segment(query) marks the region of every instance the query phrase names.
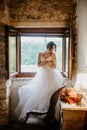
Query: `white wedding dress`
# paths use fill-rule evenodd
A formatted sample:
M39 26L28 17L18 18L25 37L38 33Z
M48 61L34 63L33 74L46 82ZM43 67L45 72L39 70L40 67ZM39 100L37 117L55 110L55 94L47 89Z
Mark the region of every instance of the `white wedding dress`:
M15 110L17 116L19 120L23 119L26 115L26 112L28 112L32 110L44 111L48 110L49 106L50 100L51 95L59 88L60 88L63 83L64 85L64 79L60 73L59 73L57 69L52 68L46 65L42 66L44 67L40 67L39 66L38 71L36 75L29 83L30 84L27 84L19 88L18 92L19 96L19 102ZM52 59L49 56L48 60Z

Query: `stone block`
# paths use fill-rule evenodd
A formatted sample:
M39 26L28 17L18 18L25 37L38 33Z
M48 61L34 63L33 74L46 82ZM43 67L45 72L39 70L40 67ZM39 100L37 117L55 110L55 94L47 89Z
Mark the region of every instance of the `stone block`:
M1 111L8 111L8 105L6 101L6 99L2 100L0 100Z
M0 92L0 100L6 99L6 89L1 89Z
M0 80L0 90L3 89L7 88L6 87L6 82L5 78L1 79Z
M5 66L5 54L0 54L0 66L4 66L3 65Z
M5 43L0 41L0 54L5 54Z
M0 118L0 126L3 126L8 125L9 118Z
M8 118L8 111L7 110L5 111L1 111L0 113L0 117L5 118L3 117Z

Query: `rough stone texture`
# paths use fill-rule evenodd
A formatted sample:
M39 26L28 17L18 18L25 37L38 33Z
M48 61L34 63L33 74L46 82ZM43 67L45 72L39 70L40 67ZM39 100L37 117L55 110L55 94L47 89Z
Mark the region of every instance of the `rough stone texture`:
M3 126L4 124L4 126L8 124L8 118L2 118L1 116L0 121L0 126Z
M6 99L6 89L1 89L0 92L0 100L5 99Z
M1 58L0 62L0 66L3 65L5 65L5 54L0 54L0 60Z
M33 21L36 26L36 23L39 27L39 25L43 25L44 21L45 22L45 26L48 26L50 24L51 27L51 21L53 24L53 26L55 26L55 22L56 22L56 26L58 25L62 25L59 23L63 23L62 22L66 24L71 22L72 20L72 15L73 7L75 3L75 2L69 0L65 1L57 0L37 0L39 1L34 0L30 1L32 0L21 0L15 1L17 0L13 0L9 2L8 7L9 5L10 19L11 25L13 25L18 26L20 22L20 26L25 26L23 25L29 26L31 24L32 27L32 23Z
M5 11L4 13L5 7L3 3L0 3L0 18L4 17L5 13L4 15Z
M6 65L5 56L5 29L3 24L1 22L0 25L0 78L2 78L2 76L5 77L5 63ZM0 85L1 87L1 83Z
M2 111L0 113L3 113L3 111L6 111L8 107L7 107L6 103L7 104L6 100L4 99L0 101L1 109ZM5 115L5 114L4 113L4 115Z
M1 90L6 88L6 82L5 78L1 78L0 81L0 90Z
M9 13L9 9L6 3L7 3L6 0L0 0L0 22L1 22L5 24L10 24Z
M0 23L0 126L3 125L4 125L8 124L9 116L9 105L8 98L10 97L7 97L7 93L6 82L5 74L6 70L5 67L6 69L6 65L5 61L6 63L5 59L6 61L5 56L5 29L4 24Z

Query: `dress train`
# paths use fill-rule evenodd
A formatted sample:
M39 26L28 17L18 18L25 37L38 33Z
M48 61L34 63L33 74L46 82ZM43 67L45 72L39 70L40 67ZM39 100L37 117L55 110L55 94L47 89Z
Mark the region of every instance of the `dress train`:
M50 67L45 65L44 67L40 67L39 66L38 71L36 75L30 82L23 86L19 88L18 92L19 96L19 102L15 110L16 114L18 118L18 120L19 120L23 119L26 115L26 112L28 112L32 110L44 111L48 110L50 101L50 98L51 96L54 92L55 91L62 86L63 83L64 85L64 79L60 73L59 73L57 69L50 68Z

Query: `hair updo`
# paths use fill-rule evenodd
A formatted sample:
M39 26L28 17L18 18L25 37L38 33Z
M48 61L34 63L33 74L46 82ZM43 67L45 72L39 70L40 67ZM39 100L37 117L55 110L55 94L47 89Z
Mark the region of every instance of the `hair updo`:
M49 41L51 42L48 42L47 47L47 49L51 50L53 47L54 45L55 47L55 52L56 50L56 45L53 41Z

